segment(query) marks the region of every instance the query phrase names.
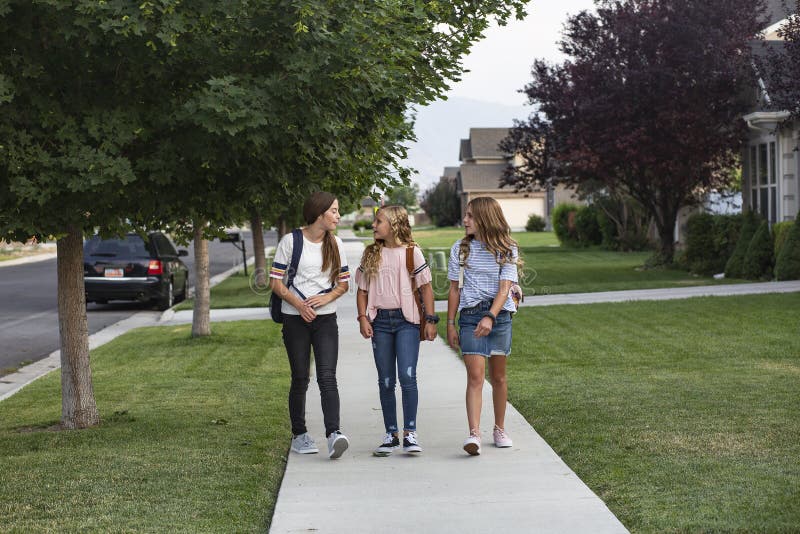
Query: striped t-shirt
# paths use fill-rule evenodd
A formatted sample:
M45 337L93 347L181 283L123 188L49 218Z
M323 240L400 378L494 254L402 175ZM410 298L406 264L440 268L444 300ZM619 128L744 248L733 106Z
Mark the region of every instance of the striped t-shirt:
M464 267L464 280L460 295L458 310L473 307L482 302L493 301L499 290L499 280L509 280L513 283L518 283L518 275L516 263L518 256L518 251L517 247L512 248L514 262L498 264L493 254L487 250L482 242L474 238L470 243L470 251ZM459 246L462 240L458 240L451 249L448 267L448 279L452 281L459 281ZM502 309L512 312L516 311L513 301L509 295Z

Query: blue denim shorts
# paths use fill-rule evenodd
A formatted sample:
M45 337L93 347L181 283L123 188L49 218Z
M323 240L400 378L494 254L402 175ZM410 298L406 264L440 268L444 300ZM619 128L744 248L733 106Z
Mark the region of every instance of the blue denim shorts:
M460 335L460 343L462 354L476 354L488 357L495 356L507 356L511 354L512 332L512 321L510 313L505 310L501 311L496 320L494 327L488 336L478 338L474 336L474 332L479 322L491 307L491 302L483 302L473 307L461 309L458 320Z

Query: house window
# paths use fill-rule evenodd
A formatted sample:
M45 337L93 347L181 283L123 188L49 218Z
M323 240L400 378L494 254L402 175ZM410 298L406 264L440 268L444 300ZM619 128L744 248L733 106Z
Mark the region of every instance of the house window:
M750 146L749 155L749 168L751 191L751 209L759 214L772 224L777 221L777 163L776 142L770 142Z

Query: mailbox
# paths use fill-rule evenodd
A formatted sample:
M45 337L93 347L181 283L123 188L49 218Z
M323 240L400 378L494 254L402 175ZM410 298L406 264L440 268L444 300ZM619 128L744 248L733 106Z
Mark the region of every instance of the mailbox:
M220 239L221 242L224 242L237 243L241 241L241 237L239 232L226 232L225 237Z

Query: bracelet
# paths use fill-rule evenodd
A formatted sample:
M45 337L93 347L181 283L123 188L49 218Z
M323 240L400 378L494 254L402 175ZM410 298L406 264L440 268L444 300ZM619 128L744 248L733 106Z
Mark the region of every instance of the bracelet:
M455 326L456 323L454 319L448 319L447 321L447 325L451 325Z
M496 316L490 311L488 311L484 313L483 317L487 317L491 318L493 325L496 321Z
M357 321L361 321L359 320L363 317L369 319L368 315L364 314L359 314L357 317Z

